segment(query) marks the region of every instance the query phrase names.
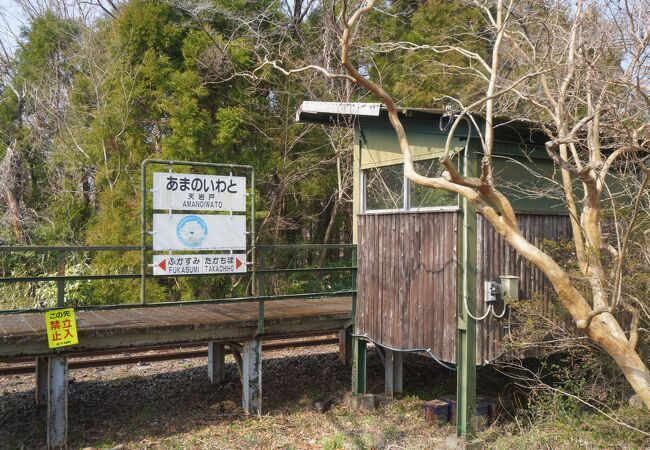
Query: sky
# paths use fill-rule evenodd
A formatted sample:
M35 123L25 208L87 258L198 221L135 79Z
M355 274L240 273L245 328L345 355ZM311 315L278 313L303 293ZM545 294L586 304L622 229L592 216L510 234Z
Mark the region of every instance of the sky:
M31 9L32 15L37 14L53 7L63 15L68 18L83 18L83 20L91 20L101 14L101 10L90 1L68 0L21 0ZM16 0L0 0L0 40L13 51L17 45L17 40L20 34L21 28L25 27L28 23L28 16L19 5ZM121 3L114 0L114 3Z
M16 45L16 37L20 33L20 28L25 19L20 8L15 4L13 0L0 0L0 37L5 45L9 45L14 50Z

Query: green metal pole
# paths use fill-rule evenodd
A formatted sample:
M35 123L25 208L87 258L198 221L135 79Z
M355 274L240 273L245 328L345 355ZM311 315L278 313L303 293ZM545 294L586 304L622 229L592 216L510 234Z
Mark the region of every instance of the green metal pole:
M253 167L249 167L251 174L251 207L250 205L251 213L251 263L252 271L251 288L251 292L253 296L256 291L256 284L257 280L256 275L256 260L257 256L256 251L256 207L255 202L256 198L255 193L255 172Z
M65 307L65 279L61 279L57 281L57 307ZM58 272L58 276L65 276L65 252L60 249L57 253Z
M367 391L367 341L353 337L352 346L352 394L355 395L365 394ZM355 332L357 301L356 287L357 269L352 270L351 290L354 291L352 295L352 305L351 312L352 332ZM353 248L351 254L351 266L358 267L357 256L357 249Z
M264 325L265 303L264 299L258 299L258 334L260 335L264 333ZM264 273L257 272L258 284L258 296L266 296L266 274ZM265 268L264 250L260 249L258 254L259 266L259 270L264 270Z
M141 304L146 304L146 269L147 271L146 252L147 231L146 229L147 225L146 218L146 167L149 160L144 160L141 164L141 244L140 248L141 252L141 273L140 300Z
M458 274L459 284L457 303L457 435L461 437L471 437L474 433L474 419L476 408L476 322L468 314L476 315L476 290L477 230L476 208L464 198L461 199L461 229L458 233L458 254L460 258ZM477 164L476 159L467 154L470 147L468 143L462 164L465 176L476 176L477 170Z
M354 326L356 322L357 295L356 291L357 281L357 269L358 265L357 260L357 251L354 247L351 252L351 266L355 267L351 272L351 291L353 291L352 297L351 314L351 320L352 330L354 333Z
M352 373L352 393L354 396L367 393L367 378L366 376L367 368L366 364L367 360L367 344L365 340L355 337L353 338Z

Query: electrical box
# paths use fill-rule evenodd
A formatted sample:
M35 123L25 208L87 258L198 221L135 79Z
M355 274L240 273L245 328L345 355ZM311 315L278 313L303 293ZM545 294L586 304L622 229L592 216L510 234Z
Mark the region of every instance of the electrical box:
M501 286L501 292L504 298L515 300L519 300L519 277L515 276L500 276Z
M493 303L497 302L500 296L501 291L501 287L499 282L491 281L486 281L484 284L484 301L487 303Z

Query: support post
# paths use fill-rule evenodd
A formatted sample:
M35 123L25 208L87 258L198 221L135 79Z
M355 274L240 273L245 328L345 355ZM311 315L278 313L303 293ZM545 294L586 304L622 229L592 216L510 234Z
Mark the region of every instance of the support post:
M403 391L403 352L395 352L393 359L394 384L394 394L401 395Z
M68 361L68 357L64 355L57 355L49 358L48 373L48 385L47 389L48 393L47 422L47 445L48 449L53 449L66 448L67 434L67 415Z
M366 341L358 338L353 338L353 351L352 374L352 394L355 395L365 394L367 390L366 381L366 373L367 345Z
M36 357L36 367L35 374L36 378L35 389L35 398L36 406L46 405L48 396L48 377L49 357Z
M355 268L353 268L351 274L351 285L350 287L353 292L352 295L351 316L352 326L352 331L356 330L355 329L356 320L357 300L357 293L356 289L357 285L357 276L358 272L357 269L358 265L357 250L355 246L351 252L351 266Z
M146 167L149 162L149 160L144 159L141 164L141 182L140 189L141 199L140 204L141 212L141 262L140 285L140 300L141 304L146 304L146 280L147 264L146 253L147 249L146 245L147 241L147 191L146 187L147 179L147 172Z
M350 328L339 331L339 362L347 367L350 366L352 359L352 333Z
M476 410L476 321L467 313L476 314L477 244L477 212L475 207L463 197L461 203L460 229L458 231L458 244L459 266L458 275L459 285L457 303L457 436L471 438L474 434L474 420L472 420ZM475 157L470 158L468 144L463 160L463 171L466 176L476 176L478 169L478 163Z
M403 390L403 374L402 370L403 364L402 354L401 352L385 349L385 392L386 396L393 398L400 395Z
M259 252L257 257L259 262L257 275L258 281L258 290L257 294L259 296L266 296L266 274L263 272L258 272L266 269L265 260L265 256L263 248L259 248ZM262 335L264 333L264 329L265 301L261 299L258 299L258 335Z
M239 347L235 345L228 345L231 349L232 355L235 360L238 371L240 381L243 386L243 361L241 352Z
M209 342L208 345L208 376L212 384L222 384L225 380L225 347L223 343Z
M259 337L244 340L243 349L243 361L242 370L243 374L242 385L242 403L244 411L248 414L254 414L261 415L262 387L262 354L261 341Z

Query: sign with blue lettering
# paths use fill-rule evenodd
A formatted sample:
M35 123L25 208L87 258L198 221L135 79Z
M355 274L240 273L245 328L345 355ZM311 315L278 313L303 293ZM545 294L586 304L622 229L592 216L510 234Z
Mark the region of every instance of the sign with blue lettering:
M246 212L246 178L237 176L226 176L154 172L153 177L153 208L159 210L210 211L225 211Z
M164 214L153 214L153 250L241 250L246 249L246 215L228 215Z

